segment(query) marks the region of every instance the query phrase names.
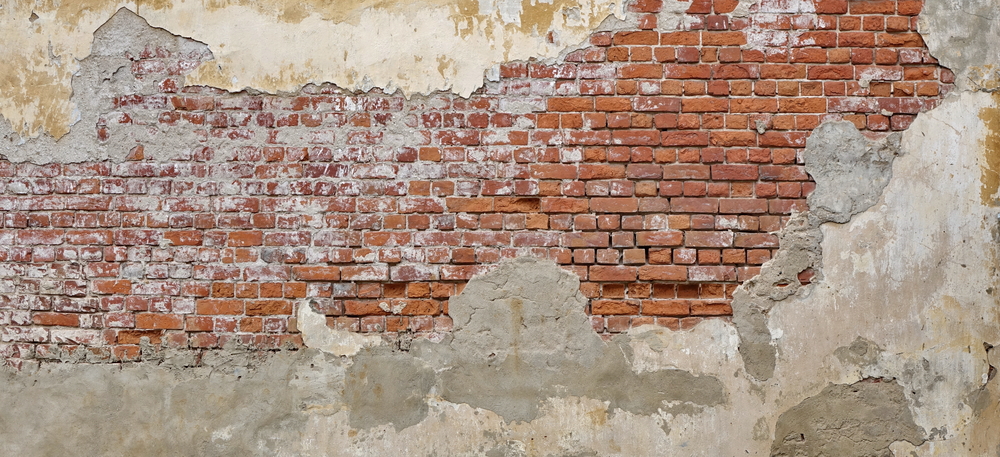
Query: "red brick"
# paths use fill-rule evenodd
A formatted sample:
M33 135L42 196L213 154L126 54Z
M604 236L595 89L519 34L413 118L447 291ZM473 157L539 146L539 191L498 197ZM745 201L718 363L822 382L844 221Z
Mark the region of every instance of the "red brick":
M757 142L757 133L748 131L714 131L709 133L711 146L722 146L726 147L739 146L755 146Z
M809 79L818 80L845 80L854 78L854 68L849 65L818 65L809 67L807 71L808 77Z
M179 246L190 246L201 245L203 237L203 232L199 231L190 230L188 231L171 231L163 233L164 238L170 241L172 245Z
M767 200L761 199L730 199L720 199L719 213L724 214L757 214L766 213L768 209Z
M814 0L815 6L815 12L818 14L846 14L848 11L848 0Z
M292 312L292 302L287 300L248 300L246 303L246 314L250 316L263 315L290 315Z
M636 232L636 244L639 246L680 246L683 241L683 232L676 230L665 230L659 231Z
M551 111L565 112L582 111L594 111L594 98L586 97L558 97L548 99L548 110Z
M668 64L663 66L663 77L673 79L710 79L713 68L709 65L703 64L699 65L695 64Z
M637 276L638 271L637 267L625 266L610 266L596 265L589 267L588 279L592 281L635 281Z
M566 247L581 248L591 247L592 248L609 246L609 235L605 232L574 232L561 234L561 245Z
M37 325L48 326L55 326L78 327L80 322L79 318L80 314L45 312L37 312L32 315L32 322Z
M714 66L712 70L712 79L754 79L760 77L760 69L758 65L752 64L724 64Z
M849 2L849 14L854 15L873 14L890 15L896 12L896 0L854 0Z
M739 46L747 44L745 35L741 32L713 32L707 31L702 33L701 41L703 46Z
M598 213L625 213L636 212L638 208L638 199L634 198L592 198L590 201L590 211Z
M587 199L569 198L541 198L541 211L548 213L578 213L587 212L589 208L589 204Z
M616 130L612 132L612 144L619 145L659 145L661 140L659 130Z
M292 269L293 274L297 279L309 281L336 281L340 279L340 268L336 266L294 266Z
M184 329L184 321L182 315L170 314L140 313L136 315L136 328L141 329Z
M685 235L684 245L690 247L714 247L719 248L732 246L734 236L732 232L726 231L687 231Z
M642 300L642 312L644 315L659 316L685 316L690 315L690 300Z
M737 281L736 268L729 266L692 266L688 268L688 280L695 282L710 282L733 281Z
M664 77L664 66L657 64L629 64L618 68L618 77L625 79L658 79Z
M678 213L717 213L719 205L719 200L714 198L671 198L671 205L672 211Z
M729 181L740 180L748 180L752 181L758 179L758 166L754 165L734 164L720 164L711 166L711 178L714 180L725 180Z
M624 31L615 33L613 40L613 44L618 45L655 45L659 43L659 34L654 31Z
M698 316L719 316L732 315L732 306L727 302L695 301L691 301L691 315Z
M644 97L640 96L633 99L633 107L636 111L649 112L647 111L660 112L676 112L681 110L681 99L674 97Z
M807 70L806 65L767 64L769 65L761 65L760 69L761 73L761 79L802 79L806 78Z
M132 283L128 280L95 280L91 282L91 290L98 294L129 294L132 289Z
M875 35L875 42L876 46L884 48L898 48L909 47L918 48L924 46L924 40L921 38L919 33L879 33Z
M687 280L687 267L676 265L647 265L639 267L638 279L646 281L648 280L655 281L683 281Z
M244 304L242 300L201 299L196 301L196 313L203 315L230 315L243 314L244 310Z
M661 133L661 144L664 146L709 146L709 136L708 132L689 131L665 131Z
M493 210L493 198L454 198L450 197L445 200L449 212L472 212L476 213L481 212L489 212Z
M230 232L228 235L227 245L235 247L256 246L263 245L263 232L259 231L242 231L240 232Z
M769 247L774 248L778 247L778 238L776 235L768 233L741 233L736 235L734 240L733 245L737 247L750 248Z

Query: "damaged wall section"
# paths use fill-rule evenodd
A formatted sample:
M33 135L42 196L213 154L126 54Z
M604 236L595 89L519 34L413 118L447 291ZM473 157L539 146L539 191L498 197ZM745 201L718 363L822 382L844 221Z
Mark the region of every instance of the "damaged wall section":
M8 366L0 393L0 451L15 455L88 454L291 455L988 455L1000 450L994 346L998 340L995 193L997 104L987 70L1000 39L989 25L961 34L963 16L990 17L981 1L936 2L918 19L921 1L639 2L558 61L510 62L469 98L440 94L409 98L378 90L358 93L326 84L280 95L188 85L215 62L226 63L217 46L155 32L140 18L123 10L97 32L92 60L82 61L77 105L90 107L69 135L80 147L43 138L2 149L0 350ZM311 15L333 14L306 6L277 12L303 30ZM929 55L918 29L962 79L948 96L954 76ZM197 37L192 22L170 32ZM150 6L151 23L167 9Z
M80 83L93 131L82 125L67 137L97 146L41 140L3 149L8 158L53 164L5 163L3 252L7 359L132 361L142 356L139 341L198 350L235 342L267 348L302 345L295 319L297 300L308 296L333 327L349 331L433 334L450 331L449 301L468 279L504 259L525 255L550 259L581 277L594 330L609 335L648 323L687 329L707 317L732 315L730 301L738 284L756 275L778 249L778 231L814 188L801 159L808 134L822 122L840 119L871 134L907 128L917 112L936 105L952 74L934 63L915 30L918 9L911 3L820 3L795 6L768 2L742 7L729 2L684 4L683 16L673 4L632 4L627 21L591 35L589 45L556 63L514 62L500 66L499 77L469 98L444 95L407 98L378 91L352 93L331 85L309 86L297 94L275 96L183 84L191 71L213 61L205 45L157 31L135 44L149 26L126 9L98 31Z

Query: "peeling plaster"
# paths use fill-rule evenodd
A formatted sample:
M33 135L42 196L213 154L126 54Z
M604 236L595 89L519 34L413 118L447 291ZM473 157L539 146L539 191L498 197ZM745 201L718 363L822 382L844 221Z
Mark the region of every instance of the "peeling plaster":
M90 54L94 32L122 7L139 14L153 25L207 44L216 59L201 66L186 82L193 85L208 85L234 91L250 88L272 93L296 90L307 84L329 82L355 91L381 88L390 93L399 90L406 95L448 90L466 97L483 84L485 72L505 61L552 58L580 43L609 15L624 18L624 2L609 0L578 2L573 0L502 2L467 0L452 2L433 0L417 2L366 1L345 3L311 2L183 1L179 2L91 0L55 3L9 2L0 11L0 27L7 31L0 57L6 64L0 70L0 114L17 136L16 142L45 135L58 139L67 134L83 110L71 97L73 76L81 70L81 61ZM442 66L438 62L456 54L464 57Z

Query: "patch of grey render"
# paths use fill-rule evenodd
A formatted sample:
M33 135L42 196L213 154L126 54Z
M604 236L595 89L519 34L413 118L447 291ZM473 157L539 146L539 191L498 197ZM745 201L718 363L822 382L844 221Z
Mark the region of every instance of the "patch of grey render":
M842 363L856 366L863 367L875 364L883 350L878 345L871 341L862 337L858 337L850 345L838 348L834 352L834 356L838 358Z
M862 135L849 121L827 122L816 128L807 140L804 156L806 170L816 182L816 190L807 197L811 217L823 222L847 223L850 218L874 205L891 178L891 164L893 159L900 154L901 133L893 133L878 141L872 141Z
M274 455L277 423L289 430L300 428L306 419L306 413L317 405L341 404L337 384L343 385L343 370L339 359L313 350L262 355L242 350L216 350L207 352L201 366L178 369L151 362L117 365L107 364L47 363L31 373L0 370L0 455L38 456L61 455L98 455L102 456L167 455L211 456L216 455Z
M406 353L393 351L386 346L363 349L347 370L344 391L344 400L350 407L350 424L352 428L367 429L384 424L392 424L397 431L419 423L427 416L428 410L426 398L435 383L435 371L422 361Z
M56 162L68 163L95 160L123 161L133 149L141 143L153 144L156 152L182 149L187 145L197 144L197 138L191 131L179 131L172 135L156 135L155 142L145 124L157 125L155 117L148 119L134 119L128 124L118 124L108 119L117 115L113 101L115 97L129 94L150 95L160 93L154 81L135 79L129 68L147 47L155 52L156 48L166 49L186 59L196 61L212 59L212 55L207 45L194 40L174 35L162 29L152 27L142 18L123 7L95 32L90 55L79 62L79 69L73 78L71 99L78 117L67 134L58 140L47 134L28 140L20 137L6 120L0 118L0 156L12 162L31 162L41 164ZM105 125L114 132L107 141L99 141L97 128Z
M920 15L919 30L930 52L941 64L955 72L957 85L964 90L985 90L992 91L1000 89L1000 13L994 0L939 0L926 2Z
M448 347L450 364L441 374L441 396L447 400L493 411L508 421L530 421L538 415L539 406L549 397L584 397L606 401L611 411L618 409L648 416L659 411L692 413L702 408L726 403L725 389L719 379L709 376L696 376L688 372L674 369L637 373L631 367L631 351L626 337L606 343L592 329L584 312L586 300L579 291L579 278L550 262L523 257L501 265L490 273L473 278L459 296L452 300L449 307L455 323L454 338Z
M800 283L798 274L811 269L815 274L814 281L821 279L822 238L821 225L826 222L845 223L854 215L866 210L875 204L891 177L891 162L900 152L900 136L897 132L878 140L870 140L860 133L851 122L834 121L822 124L808 137L804 157L806 170L816 182L816 189L808 196L809 211L793 215L778 235L780 248L774 258L764 265L759 275L744 283L733 295L734 322L740 337L739 350L748 373L757 380L770 379L773 375L778 356L768 324L768 313L778 303L795 294L808 292Z
M775 437L770 451L773 457L816 457L827 456L850 457L891 457L894 453L888 448L893 442L906 441L914 445L921 445L925 440L925 431L915 423L902 386L894 380L874 379L863 379L853 384L830 385L818 394L803 401L780 415L775 427Z

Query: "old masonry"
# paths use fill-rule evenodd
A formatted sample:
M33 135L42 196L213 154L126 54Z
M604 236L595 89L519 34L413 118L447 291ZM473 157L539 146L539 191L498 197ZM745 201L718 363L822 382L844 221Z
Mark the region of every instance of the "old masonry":
M1000 380L995 379L1000 327L1000 11L991 0L369 0L343 2L273 0L0 2L0 298L0 454L23 456L777 456L1000 456Z

